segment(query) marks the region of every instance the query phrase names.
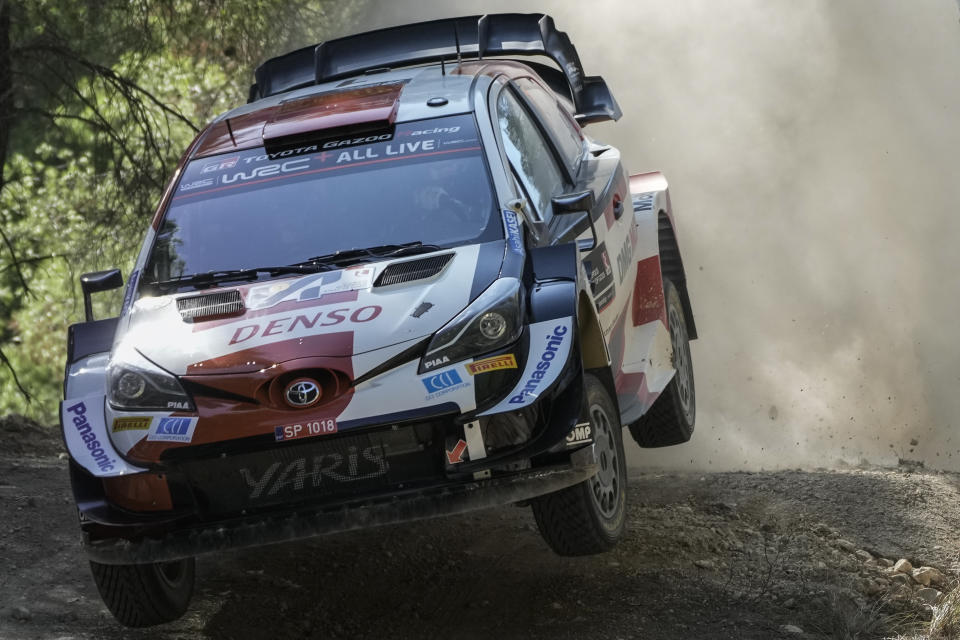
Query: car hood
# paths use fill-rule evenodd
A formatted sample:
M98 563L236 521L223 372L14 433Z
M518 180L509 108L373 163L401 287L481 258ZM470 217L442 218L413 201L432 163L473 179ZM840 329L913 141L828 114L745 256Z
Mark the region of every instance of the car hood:
M114 346L133 347L157 365L176 375L232 374L259 371L286 361L306 357L345 358L432 335L465 307L497 277L503 254L503 241L481 245L470 245L428 254L353 266L345 269L246 285L167 296L139 298L130 308ZM181 299L220 294L238 290L244 306L243 312L185 321L180 312Z

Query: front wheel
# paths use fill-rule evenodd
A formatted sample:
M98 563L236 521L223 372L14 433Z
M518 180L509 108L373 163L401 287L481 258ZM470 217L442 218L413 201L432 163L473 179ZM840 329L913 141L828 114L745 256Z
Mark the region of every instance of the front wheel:
M176 620L184 614L190 602L195 580L195 558L189 558L172 562L136 565L107 565L90 561L92 574L102 599L115 618L124 625L130 627L148 627Z
M596 475L574 486L534 499L531 506L541 535L550 547L560 556L578 556L595 554L607 551L614 547L624 531L627 477L621 425L615 406L603 384L594 375L586 374L584 378L586 419L590 422L599 469Z

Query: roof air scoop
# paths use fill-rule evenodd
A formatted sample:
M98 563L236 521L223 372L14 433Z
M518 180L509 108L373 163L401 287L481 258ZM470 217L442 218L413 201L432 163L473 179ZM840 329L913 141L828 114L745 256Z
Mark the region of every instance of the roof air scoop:
M262 137L265 145L284 146L308 139L335 137L341 133L360 134L371 131L381 131L393 126L397 113L403 83L384 83L312 95L282 102L263 127Z

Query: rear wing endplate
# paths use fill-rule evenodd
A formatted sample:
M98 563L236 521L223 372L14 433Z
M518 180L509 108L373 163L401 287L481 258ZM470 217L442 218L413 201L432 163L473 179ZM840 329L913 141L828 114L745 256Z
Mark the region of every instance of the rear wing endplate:
M551 17L543 14L490 14L430 21L362 33L324 42L314 47L306 47L266 61L255 72L256 84L251 87L250 101L308 86L352 76L379 69L401 67L460 58L482 58L486 56L548 56L558 65L566 79L580 124L618 119L623 114L601 76L586 76L576 50L566 33L557 30Z

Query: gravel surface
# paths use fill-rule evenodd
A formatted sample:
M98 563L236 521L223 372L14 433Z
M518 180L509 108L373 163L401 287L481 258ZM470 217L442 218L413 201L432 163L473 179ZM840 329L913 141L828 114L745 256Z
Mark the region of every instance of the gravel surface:
M540 539L529 509L514 507L205 557L198 564L198 585L190 612L177 623L146 631L129 631L116 624L99 600L80 548L65 461L55 456L0 458L0 638L267 638L306 637L341 638L642 638L871 638L917 631L931 615L930 605L951 588L957 573L960 476L914 470L831 470L706 474L636 474L630 480L628 535L611 554L567 560L554 556Z

